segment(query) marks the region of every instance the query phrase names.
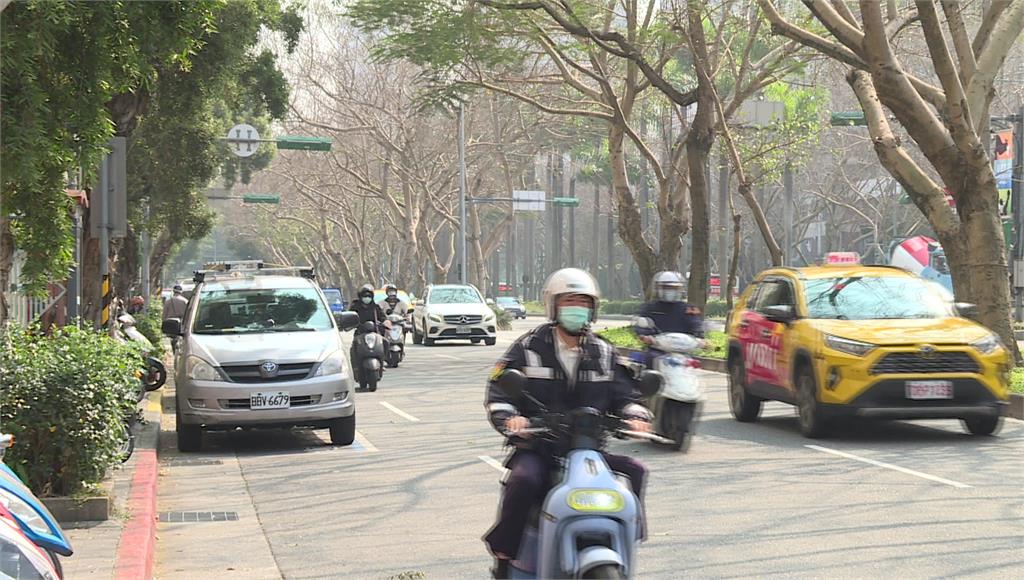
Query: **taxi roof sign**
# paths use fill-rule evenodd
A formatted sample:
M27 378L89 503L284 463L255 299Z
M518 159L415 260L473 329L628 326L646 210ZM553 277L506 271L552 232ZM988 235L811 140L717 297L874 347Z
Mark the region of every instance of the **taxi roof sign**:
M828 265L856 265L861 263L860 256L858 252L831 252L826 254L825 259L825 263Z

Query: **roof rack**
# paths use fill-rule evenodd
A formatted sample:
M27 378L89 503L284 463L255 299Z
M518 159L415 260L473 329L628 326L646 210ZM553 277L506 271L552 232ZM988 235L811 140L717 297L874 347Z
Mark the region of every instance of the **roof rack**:
M293 266L269 265L260 260L241 260L237 261L212 262L204 265L204 269L195 271L193 279L196 284L211 280L235 279L260 275L297 275L310 280L316 280L314 267L308 266Z

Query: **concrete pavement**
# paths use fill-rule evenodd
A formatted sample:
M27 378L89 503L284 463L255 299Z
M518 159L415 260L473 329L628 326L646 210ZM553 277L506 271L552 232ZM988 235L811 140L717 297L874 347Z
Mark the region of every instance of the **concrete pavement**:
M1007 577L1024 568L1024 423L1010 419L997 438L972 438L954 421L851 424L824 441L801 438L792 407L770 403L759 423L741 424L729 417L723 375L705 373L708 400L692 450L685 456L645 443L612 441L612 451L640 456L652 471L647 499L651 538L641 549L641 578L772 576L801 577ZM213 433L202 453L182 455L174 451L173 412L164 422L159 511L234 512L235 520L159 524L157 575L161 578L484 578L490 563L480 539L493 520L498 498L502 441L485 420L482 402L486 374L505 347L534 321L522 321L494 347L447 344L431 348L410 345L403 367L387 372L378 392L357 394L357 444L344 449L328 446L326 431Z

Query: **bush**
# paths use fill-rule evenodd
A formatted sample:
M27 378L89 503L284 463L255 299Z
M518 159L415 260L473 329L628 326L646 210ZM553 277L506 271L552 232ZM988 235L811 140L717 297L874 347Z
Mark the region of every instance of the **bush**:
M544 315L545 311L543 305L540 301L529 301L524 304L527 314L538 315Z
M108 468L117 462L118 430L125 416L136 409L136 397L140 384L135 374L142 362L136 346L120 343L101 333L69 327L55 330L52 336L39 335L35 330L11 325L0 339L0 427L15 436L16 444L6 453L6 462L34 492L41 496L70 495L102 480Z
M623 327L609 328L597 334L610 342L615 346L634 349L643 349L644 347L635 334L632 326L621 326ZM726 355L727 337L725 333L718 331L707 332L705 339L709 344L707 348L696 352L695 356L720 359L724 359Z
M510 314L503 309L495 305L490 305L491 310L493 311L496 317L496 327L500 330L512 330L512 319Z
M162 305L158 299L151 299L148 311L144 314L135 315L137 329L153 343L155 349L150 353L153 357L163 360L166 351L161 327L162 323Z
M601 305L600 314L610 314L633 315L643 306L644 302L631 300L620 301L612 300L601 301Z
M709 300L706 305L704 315L708 318L715 318L724 319L728 313L728 309L727 302L723 300Z

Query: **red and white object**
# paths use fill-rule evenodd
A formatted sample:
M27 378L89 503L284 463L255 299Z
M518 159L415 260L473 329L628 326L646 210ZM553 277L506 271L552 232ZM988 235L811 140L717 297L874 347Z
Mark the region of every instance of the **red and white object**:
M921 273L930 265L930 253L939 246L938 241L926 236L917 236L908 239L899 244L893 251L891 264L917 274Z
M24 533L18 523L6 508L0 505L0 553L3 557L4 563L0 576L17 580L27 579L38 580L60 580L61 576L44 550L32 542Z
M855 252L831 252L826 255L826 264L831 265L855 265L861 262L859 253Z

